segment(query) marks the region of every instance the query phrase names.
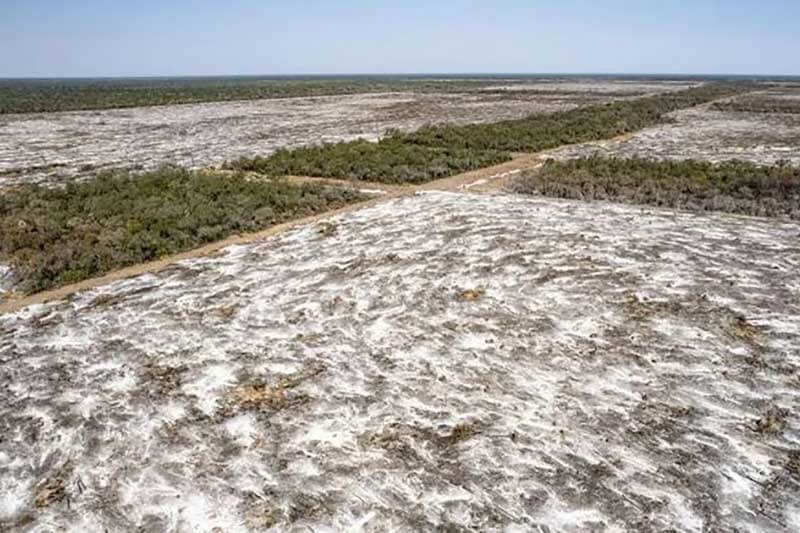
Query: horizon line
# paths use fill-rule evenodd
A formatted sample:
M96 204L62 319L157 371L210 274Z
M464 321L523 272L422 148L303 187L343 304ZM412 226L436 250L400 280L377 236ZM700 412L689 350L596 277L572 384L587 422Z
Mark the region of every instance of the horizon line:
M731 73L634 72L487 72L406 72L386 73L364 72L340 73L307 73L273 74L266 73L252 74L247 73L235 74L180 74L164 75L160 74L146 75L108 75L48 76L0 76L0 80L114 80L137 79L182 79L215 78L338 78L361 77L444 77L461 78L470 76L489 77L535 77L569 76L606 77L611 76L626 77L630 76L694 78L711 77L787 78L799 78L800 74Z

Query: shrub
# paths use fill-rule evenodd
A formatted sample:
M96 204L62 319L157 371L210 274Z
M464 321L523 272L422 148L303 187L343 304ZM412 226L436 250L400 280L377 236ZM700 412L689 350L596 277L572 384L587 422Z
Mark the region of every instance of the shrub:
M737 161L715 164L699 161L657 161L637 158L629 159L595 157L559 162L550 160L539 169L525 173L511 183L512 190L522 193L583 200L608 200L702 211L721 211L748 215L790 218L800 220L800 169L787 165L763 166Z
M274 176L295 175L382 182L387 183L409 183L416 184L450 176L461 172L492 165L509 160L509 155L500 152L469 149L432 149L405 142L394 137L390 137L377 143L361 140L357 141L298 148L293 150L280 150L268 157L244 158L226 165L231 169L251 171Z
M11 263L22 290L34 292L96 276L111 270L182 251L238 233L258 230L270 225L340 207L361 198L355 191L308 184L295 186L286 183L248 180L242 175L223 175L211 173L195 173L177 168L163 169L139 175L127 173L107 173L87 181L70 184L62 188L50 188L34 185L21 186L0 195L0 254L3 263Z

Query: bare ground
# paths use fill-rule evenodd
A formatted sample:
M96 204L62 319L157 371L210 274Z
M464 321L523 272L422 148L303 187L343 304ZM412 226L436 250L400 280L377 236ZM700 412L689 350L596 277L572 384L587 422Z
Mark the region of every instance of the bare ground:
M442 94L397 93L281 99L136 108L119 110L11 115L0 116L0 186L26 182L56 182L114 167L149 168L169 163L195 168L214 166L242 156L266 155L279 148L362 138L376 140L388 129L413 130L427 123L440 122L466 123L495 121L525 116L532 113L549 112L652 93L683 89L688 85L671 83L642 84L592 81L584 83L539 83L515 85L513 90L498 88L489 91Z
M572 158L597 154L605 156L628 157L647 157L661 159L697 159L715 162L736 159L771 165L783 161L800 166L800 116L797 112L785 113L732 112L715 110L712 104L680 111L670 115L676 122L641 130L625 140L602 141L579 146L573 146L554 151L554 158ZM759 102L782 101L800 97L800 88L788 89L783 88L751 93L737 98L744 102L758 98Z
M606 204L524 199L509 195L432 192L400 197L251 243L228 247L214 257L189 259L160 272L143 275L0 316L0 519L3 530L265 530L479 530L794 531L800 528L800 325L800 225L742 217L687 214Z

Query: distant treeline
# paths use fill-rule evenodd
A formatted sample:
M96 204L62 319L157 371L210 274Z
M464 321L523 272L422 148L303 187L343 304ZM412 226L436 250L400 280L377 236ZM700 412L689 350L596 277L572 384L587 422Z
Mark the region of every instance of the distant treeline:
M348 79L303 79L269 80L241 78L155 80L0 80L0 114L112 109L134 107L294 97L358 94L397 91L441 92L471 90L497 83L489 80L382 79L365 78Z
M218 240L232 234L256 230L286 220L340 207L362 198L356 191L315 185L294 186L279 180L257 180L242 172L224 174L168 168L142 174L123 172L109 173L60 188L26 185L10 188L0 195L0 261L13 266L15 277L24 291L34 292L92 277L121 267L142 262ZM506 161L511 150L534 151L566 144L602 139L668 121L667 113L749 90L747 85L714 84L688 90L492 124L431 126L411 134L393 133L378 143L358 141L279 151L268 157L244 159L226 165L236 170L257 172L269 176L304 175L397 183L419 183ZM553 163L518 180L518 191L570 198L611 199L641 203L800 218L800 170L786 166L771 168L738 163L717 166L701 162L659 163L641 160L586 159L567 163Z
M625 80L637 82L688 82L709 81L706 77L583 75L497 75L383 75L259 77L253 76L221 77L70 79L0 79L0 114L112 109L117 108L292 97L357 94L394 91L407 92L452 92L476 90L493 87L500 83L504 85L534 82L551 83L562 81L594 81Z

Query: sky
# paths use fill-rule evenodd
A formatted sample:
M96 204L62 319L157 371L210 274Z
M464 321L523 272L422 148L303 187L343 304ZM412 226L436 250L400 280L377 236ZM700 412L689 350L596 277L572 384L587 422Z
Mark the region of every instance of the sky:
M800 0L344 0L334 1L312 0L0 0L0 77L168 76L185 75L402 73L635 73L800 75Z

